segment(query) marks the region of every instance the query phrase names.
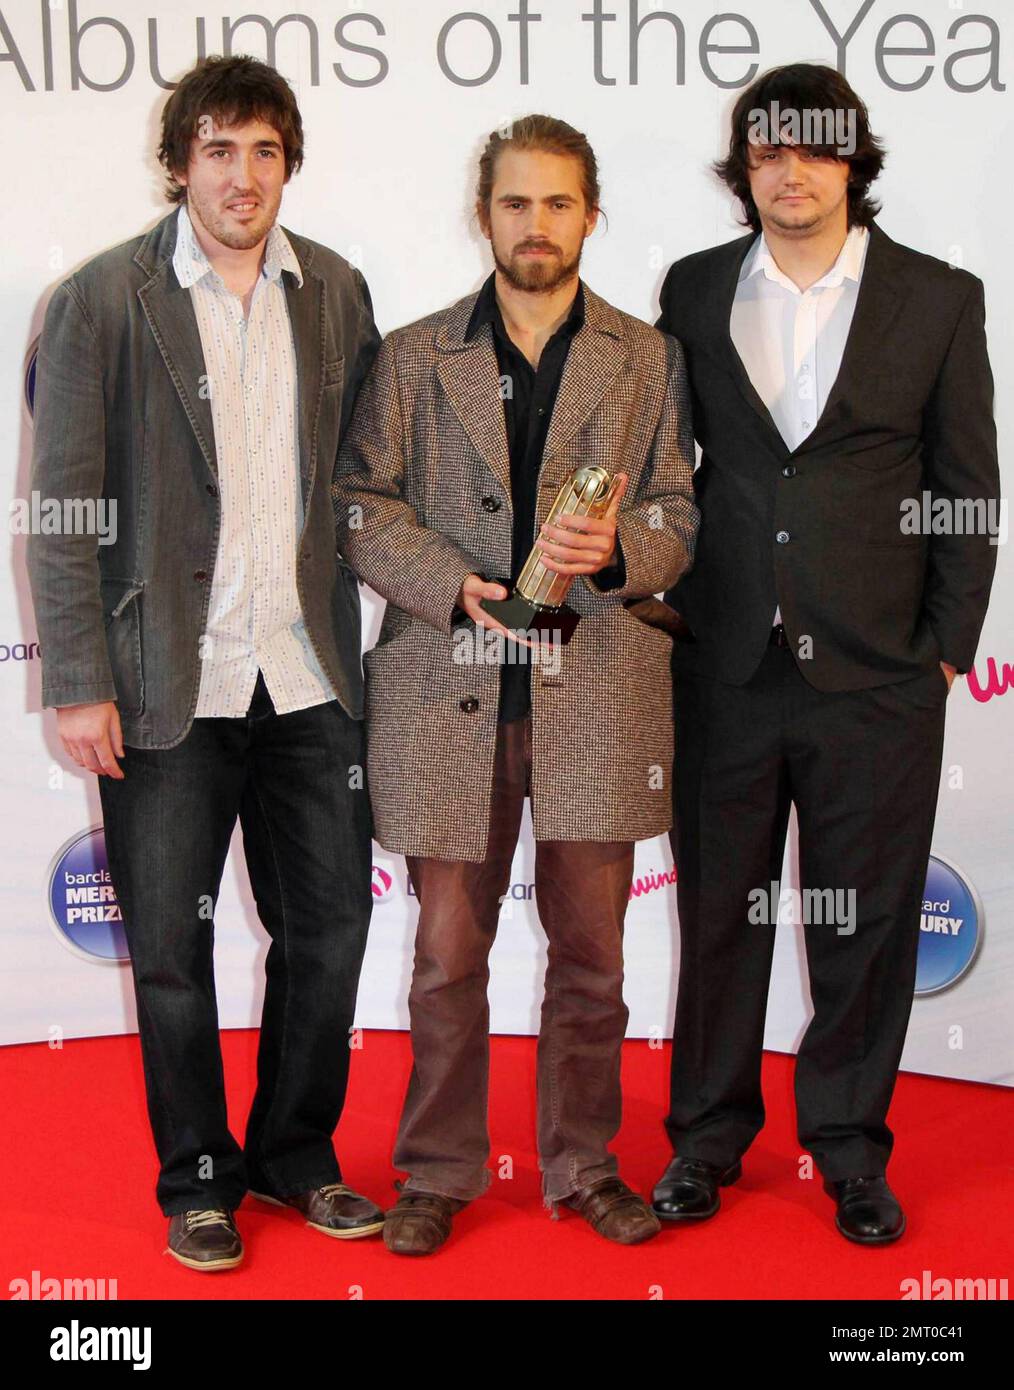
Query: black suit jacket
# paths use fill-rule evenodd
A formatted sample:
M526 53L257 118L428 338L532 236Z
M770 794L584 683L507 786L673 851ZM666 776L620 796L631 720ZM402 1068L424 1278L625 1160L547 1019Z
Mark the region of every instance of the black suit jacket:
M853 320L837 380L814 430L794 452L787 447L752 384L730 337L729 322L739 272L755 234L687 257L671 266L662 286L658 327L681 340L689 367L695 436L704 454L693 479L701 520L694 567L666 596L696 635L679 658L724 681L740 684L750 679L764 654L777 602L803 677L820 690L860 689L913 677L943 660L966 672L971 666L985 613L997 553L987 534L905 535L901 526L903 501L930 492L934 498L997 499L999 490L992 378L985 345L983 283L973 275L897 244L873 224Z

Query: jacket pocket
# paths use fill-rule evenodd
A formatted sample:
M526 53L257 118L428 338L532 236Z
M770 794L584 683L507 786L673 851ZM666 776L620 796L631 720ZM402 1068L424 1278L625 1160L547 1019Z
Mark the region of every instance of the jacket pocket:
M344 380L344 370L345 358L341 357L335 361L323 364L323 387L328 387L342 384Z
M144 685L141 643L141 597L144 587L144 581L104 578L100 584L108 650L117 694L117 701L122 713L140 714L144 707Z

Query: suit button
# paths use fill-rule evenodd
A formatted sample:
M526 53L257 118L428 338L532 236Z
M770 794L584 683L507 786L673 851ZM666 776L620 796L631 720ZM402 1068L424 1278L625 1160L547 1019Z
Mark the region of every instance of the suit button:
M213 484L209 483L206 486L206 490L209 495L213 497L218 497L218 490Z
M782 472L783 476L787 478L791 478L795 476L797 471L795 465L789 464L783 467Z
M776 541L780 544L786 544L790 539L789 533L785 531L779 531L776 536Z
M500 510L501 506L500 500L494 496L488 496L481 499L481 504L484 510L490 513L494 513Z
M197 582L202 584L206 582L208 577L207 570L199 569L194 572L193 577Z
M312 553L310 550L304 550L301 558L305 561L311 559Z
M479 707L479 701L477 697L470 696L460 700L459 705L460 709L464 712L475 712Z

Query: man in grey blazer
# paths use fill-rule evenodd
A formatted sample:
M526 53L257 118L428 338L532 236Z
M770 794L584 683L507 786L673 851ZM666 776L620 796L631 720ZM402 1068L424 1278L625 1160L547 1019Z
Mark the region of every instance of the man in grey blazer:
M583 240L595 226L600 199L595 158L584 136L559 120L531 115L491 138L480 163L476 211L497 265L481 291L388 337L366 382L341 452L334 486L340 546L354 567L388 601L378 645L366 655L370 787L377 837L387 850L405 854L420 909L410 1007L414 1065L394 1158L410 1175L384 1229L387 1246L398 1253L427 1254L447 1240L453 1213L487 1188L488 961L528 794L536 841L536 899L550 944L538 1055L538 1142L546 1205L569 1204L606 1238L629 1244L655 1235L660 1226L644 1201L623 1183L608 1147L620 1121L619 1064L628 1012L622 998L622 927L632 879L635 841L663 833L671 825L671 637L644 619L664 607L649 597L675 582L691 563L697 520L692 494L693 451L682 353L678 342L600 300L577 276ZM552 662L518 661L528 646L502 647L492 661L484 637L502 645L506 635L479 601L505 596L535 541L550 569L575 579L567 601L581 616L574 636ZM576 467L595 464L624 475L614 503L604 518L547 528L543 524L558 489Z
M302 127L294 96L275 69L245 57L202 60L179 84L163 110L161 157L175 210L151 231L92 260L57 288L48 307L39 352L33 485L44 496L105 499L117 507L115 543L97 546L94 535L33 535L29 568L43 656L43 704L56 707L62 744L77 763L99 776L108 859L130 949L150 1120L161 1166L155 1195L169 1221L169 1252L187 1267L208 1271L236 1266L244 1251L232 1216L248 1189L299 1210L314 1229L343 1238L380 1231L383 1212L344 1186L331 1141L344 1101L355 998L372 903L370 817L365 790L359 601L356 579L336 558L331 482L339 438L379 341L365 280L340 256L275 225L283 187L302 162ZM259 914L271 938L258 1060L258 1083L242 1148L228 1129L213 973L213 910L237 816Z

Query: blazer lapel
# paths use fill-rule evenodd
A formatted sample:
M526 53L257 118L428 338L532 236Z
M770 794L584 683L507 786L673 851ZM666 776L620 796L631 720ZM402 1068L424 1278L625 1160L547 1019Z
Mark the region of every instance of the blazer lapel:
M473 295L451 307L436 337L436 347L444 354L437 364L438 377L464 429L509 498L511 494L510 463L496 353L489 324L484 325L469 343L463 340L477 296ZM545 445L540 473L556 484L563 481L564 465L559 461L567 445L590 418L627 358L621 320L614 310L585 286L585 321L570 344Z
M295 353L297 378L297 428L300 477L304 509L307 505L315 474L317 458L317 430L323 386L322 368L326 339L326 303L323 280L310 272L300 257L303 274L302 286L287 270L282 272Z
M857 297L856 306L838 373L815 427L794 452L790 451L767 408L754 387L731 337L730 322L735 293L743 263L756 238L751 236L733 244L737 249L716 295L716 322L714 327L718 350L744 398L769 430L780 453L801 452L824 440L850 398L860 389L864 369L871 356L869 349L885 333L901 302L900 294L891 277L892 241L873 223Z
M875 363L882 362L879 353L870 350L881 342L902 301L892 267L894 242L874 224L869 228L869 239L853 317L838 374L814 429L800 445L798 452L824 441L848 407L849 401L862 394L865 375Z
M464 337L478 294L462 299L450 309L436 336L436 347L444 354L437 363L438 377L455 413L474 446L502 487L507 499L511 499L511 471L497 358L490 324L483 325L471 340L466 342Z
M217 478L217 469L212 412L199 329L189 293L180 286L172 266L172 254L175 244L175 219L172 215L146 239L135 258L152 277L138 292L138 296L170 376L209 468ZM153 249L164 254L154 261L148 257ZM165 225L173 221L171 229Z
M585 321L570 343L543 452L540 479L557 486L564 481L565 468L560 465L560 458L569 443L591 417L625 362L627 353L621 320L609 304L584 286Z
M733 341L730 330L731 313L742 267L747 255L757 241L757 235L752 233L729 244L730 257L728 265L717 286L714 303L712 332L717 355L732 377L744 400L758 416L783 451L788 451L770 412L755 388Z

